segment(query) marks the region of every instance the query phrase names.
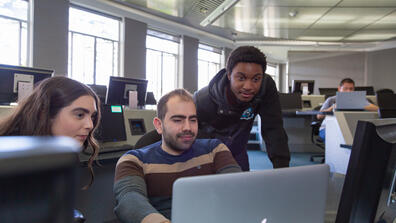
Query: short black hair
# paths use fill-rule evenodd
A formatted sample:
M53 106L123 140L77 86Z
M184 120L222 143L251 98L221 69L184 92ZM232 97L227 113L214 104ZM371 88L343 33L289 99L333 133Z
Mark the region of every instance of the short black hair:
M190 101L195 104L191 93L184 89L176 89L168 93L161 97L157 105L157 117L161 120L163 120L165 116L168 109L167 110L167 105L166 105L170 98L177 96L184 101Z
M262 66L263 73L265 73L267 65L266 56L257 48L253 46L240 46L231 52L230 56L228 58L226 66L227 72L227 73L231 74L234 67L240 62L249 63L253 63L258 64Z
M342 79L339 85L340 87L343 86L344 83L350 83L354 85L355 87L355 83L354 80L353 80L350 78L345 78L343 79Z

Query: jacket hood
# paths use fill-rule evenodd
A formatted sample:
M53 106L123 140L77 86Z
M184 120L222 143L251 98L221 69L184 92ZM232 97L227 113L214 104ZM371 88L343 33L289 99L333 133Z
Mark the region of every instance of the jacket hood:
M228 81L226 69L222 69L213 77L208 86L209 94L212 100L218 105L223 107L223 106L227 105L226 96L225 94L227 85L229 84L229 79Z

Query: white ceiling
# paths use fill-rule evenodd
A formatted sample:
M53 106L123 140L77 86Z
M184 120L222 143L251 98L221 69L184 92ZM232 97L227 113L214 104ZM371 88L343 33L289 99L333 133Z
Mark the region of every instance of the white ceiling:
M265 49L269 48L273 49L277 48L280 52L273 56L284 61L284 51L293 50L349 50L364 51L396 47L396 0L240 0L224 13L210 25L204 27L200 24L206 17L227 0L102 0L102 1L120 5L124 8L129 8L163 20L208 34L238 45L255 45Z
M179 22L194 26L234 40L254 40L277 39L306 40L313 41L344 42L381 41L396 38L396 0L241 0L227 11L208 27L202 27L198 24L225 0L114 0L117 2L152 13Z

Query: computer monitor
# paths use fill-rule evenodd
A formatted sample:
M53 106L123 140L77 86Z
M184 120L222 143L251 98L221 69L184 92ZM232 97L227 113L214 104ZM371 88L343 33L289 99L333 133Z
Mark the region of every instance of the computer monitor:
M301 110L302 108L302 103L301 94L299 93L279 93L279 99L282 111L283 110Z
M320 95L324 95L328 97L328 96L332 96L336 95L336 93L338 90L338 88L319 88L319 91Z
M366 91L366 95L375 95L375 92L373 86L355 86L355 91Z
M80 149L79 143L72 139L67 137L43 137L21 136L9 136L5 137L0 137L0 222L30 222L51 223L55 222L64 223L68 223L73 222L76 195L76 191L80 189L78 174L78 168L80 164L78 156Z
M101 102L101 104L105 104L106 97L107 91L107 86L105 85L88 85L97 95L99 98Z
M0 64L0 104L7 105L13 102L16 102L18 98L18 83L20 82L31 83L35 85L40 81L44 79L52 76L53 70L40 69L34 68Z
M137 98L138 100L137 105L141 107L145 105L145 101L148 80L129 78L121 77L117 77L111 76L109 82L108 92L107 93L106 104L121 105L129 105L129 91L137 91Z
M377 119L368 121L358 121L349 161L339 205L336 219L336 223L346 223L393 222L396 217L396 188L395 181L396 177L395 173L396 167L396 119Z
M293 80L292 89L292 93L299 93L305 95L310 95L314 93L314 80Z
M101 121L95 134L96 139L101 142L112 142L125 141L127 140L124 121L123 109L121 105L112 105L102 104L101 108Z

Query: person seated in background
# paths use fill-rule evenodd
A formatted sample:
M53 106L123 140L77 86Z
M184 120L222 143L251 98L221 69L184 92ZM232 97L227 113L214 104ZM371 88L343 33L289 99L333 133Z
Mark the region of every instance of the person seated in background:
M340 92L351 92L355 90L355 82L350 78L345 78L339 83L338 90ZM327 99L324 103L320 109L320 111L325 112L329 112L334 110L336 105L336 96L334 96L327 98ZM367 101L367 105L364 108L365 110L370 111L377 111L379 107ZM322 124L319 131L319 136L323 141L324 143L325 139L325 125L323 122ZM319 114L317 116L318 121L319 120L323 120L325 117L325 115Z
M157 117L154 118L153 123L158 133L162 135L162 140L158 142L137 150L132 150L123 155L117 163L115 173L114 193L116 201L115 212L121 222L148 222L152 223L161 222L170 222L172 187L175 180L181 177L223 173L240 172L241 170L228 148L217 139L196 139L198 128L198 123L195 105L191 94L183 89L176 89L163 96L157 106Z
M89 146L92 152L88 162L88 166L91 173L91 179L88 186L92 184L94 179L92 164L99 151L99 146L93 135L94 132L99 123L100 117L100 102L93 90L84 84L66 77L57 76L46 79L40 82L38 86L34 88L33 92L28 96L22 100L11 114L0 122L0 136L68 136L73 138L79 142L85 151Z

